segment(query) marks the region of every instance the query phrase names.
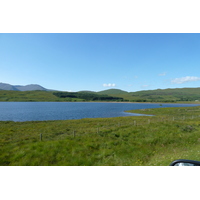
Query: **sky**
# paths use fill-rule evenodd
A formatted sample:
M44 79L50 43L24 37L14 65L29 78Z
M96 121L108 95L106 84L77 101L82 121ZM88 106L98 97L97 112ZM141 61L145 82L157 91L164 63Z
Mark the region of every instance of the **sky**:
M200 87L200 34L166 33L69 33L31 33L0 33L0 82L15 85L19 85L38 84L46 88L64 91L80 91L84 90L99 91L116 88L130 92L143 90L164 89L169 88Z

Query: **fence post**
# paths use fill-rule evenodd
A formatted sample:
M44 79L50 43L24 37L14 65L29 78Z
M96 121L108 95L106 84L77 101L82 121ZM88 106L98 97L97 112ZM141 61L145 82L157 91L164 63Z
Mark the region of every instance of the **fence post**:
M73 130L73 136L75 139L75 130Z
M40 141L42 141L42 133L40 133Z
M137 124L135 120L134 119L134 124L136 127Z
M150 119L148 119L148 124L150 124Z

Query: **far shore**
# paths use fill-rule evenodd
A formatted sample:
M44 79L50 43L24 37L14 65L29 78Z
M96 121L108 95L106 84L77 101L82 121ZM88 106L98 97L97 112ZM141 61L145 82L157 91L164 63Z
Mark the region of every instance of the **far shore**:
M2 102L6 103L4 102L34 102L32 103L37 102L53 102L60 103L58 102L63 103L63 102L74 103L128 103L143 104L161 104L159 105L166 104L197 104L197 105L199 104L200 106L200 102L199 101L197 102L198 101L188 102L129 102L131 101L124 102L108 101L0 101L0 103Z
M87 103L131 103L144 104L148 104L146 103L151 104L199 104L200 106L200 102L129 102L131 101L124 102L108 101L75 101L77 102L69 101L64 101L62 102L67 102L80 103L78 102Z

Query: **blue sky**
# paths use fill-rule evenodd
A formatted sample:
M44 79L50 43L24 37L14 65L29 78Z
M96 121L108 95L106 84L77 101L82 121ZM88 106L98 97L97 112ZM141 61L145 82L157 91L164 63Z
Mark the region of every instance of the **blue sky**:
M200 87L200 34L166 33L104 33L59 33L55 34L51 33L31 34L32 33L7 34L2 33L0 36L0 82L16 85L39 84L46 88L65 91L79 91L84 90L99 91L114 88L131 92L144 90L191 87Z

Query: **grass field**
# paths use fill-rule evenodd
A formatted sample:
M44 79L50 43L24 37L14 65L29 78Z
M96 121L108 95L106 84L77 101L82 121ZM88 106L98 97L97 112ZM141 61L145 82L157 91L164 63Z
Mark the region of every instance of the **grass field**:
M3 166L87 166L158 166L169 165L174 159L191 159L200 160L200 106L195 107L177 108L163 108L136 110L130 112L155 115L151 116L105 118L55 121L15 122L10 121L0 122L0 165Z

